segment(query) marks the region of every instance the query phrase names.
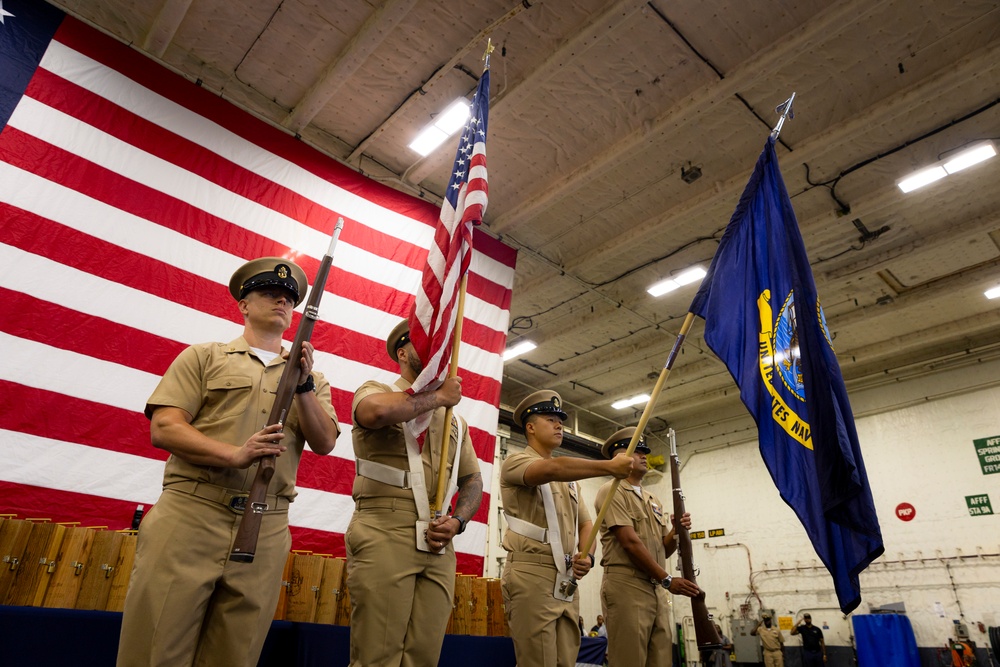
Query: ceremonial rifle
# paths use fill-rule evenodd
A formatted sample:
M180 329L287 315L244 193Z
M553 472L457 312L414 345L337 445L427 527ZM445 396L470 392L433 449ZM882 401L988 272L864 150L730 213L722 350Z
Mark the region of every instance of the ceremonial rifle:
M674 533L677 541L679 566L683 578L696 584L695 573L692 558L692 543L689 531L680 521L685 512L684 495L680 485L679 460L674 432L671 428L669 435L671 448L670 459L671 480L673 495ZM706 595L703 590L695 597L691 598L692 615L694 620L696 639L699 650L710 650L722 647L722 641L717 631L705 601Z
M293 401L301 368L300 363L303 343L310 340L318 314L319 305L324 292L328 274L332 263L334 250L344 224L342 216L337 221L328 250L322 260L309 295L297 332L278 385L273 405L266 425L283 424ZM245 508L229 559L236 562L253 562L255 555L263 513L268 510L267 490L275 469L275 455L258 458L258 468L250 489Z

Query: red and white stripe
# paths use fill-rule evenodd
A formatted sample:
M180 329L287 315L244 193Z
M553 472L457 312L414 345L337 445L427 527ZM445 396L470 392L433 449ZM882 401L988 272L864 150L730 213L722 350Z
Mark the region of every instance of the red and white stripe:
M461 148L457 153L449 189L458 188L457 195L451 194L445 198L409 320L411 341L424 367L410 388L414 393L439 387L449 373L462 277L468 272L473 244L473 227L481 224L488 200L488 184L486 162L486 128L477 131L488 108L489 70L483 74L474 99L470 117L461 141L471 143L471 153L467 155ZM429 425L430 414L426 413L406 424L419 438Z
M332 456L303 455L297 482L299 496L289 511L295 548L344 555L343 536L353 508L350 495L354 473L350 405L354 390L369 378L391 383L397 371L384 355L384 340L393 326L409 313L438 219L437 208L365 178L69 17L57 33L25 95L0 136L0 294L6 306L0 329L5 359L0 378L0 512L124 529L137 503L151 505L159 496L165 453L152 447L142 407L168 365L186 345L212 340L227 341L241 334L242 322L227 289L230 274L247 259L265 255L289 256L314 277L338 215L346 218L313 337L317 367L330 381L343 432ZM465 398L456 410L467 420L485 478L492 475L503 350L516 254L512 249L477 232L471 262L460 363ZM457 543L460 572L482 574L489 500L485 497L480 511ZM301 316L296 312L289 340Z

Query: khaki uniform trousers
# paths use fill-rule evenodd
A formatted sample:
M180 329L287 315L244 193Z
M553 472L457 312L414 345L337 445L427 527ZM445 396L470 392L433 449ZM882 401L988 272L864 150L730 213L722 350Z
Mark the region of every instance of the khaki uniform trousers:
M659 586L654 586L646 576L627 566L606 566L601 588L602 609L607 627L608 649L608 664L614 667L672 667L672 637L669 614L669 592Z
M783 652L781 649L771 650L763 650L764 667L783 667L784 663L783 656Z
M575 667L580 646L579 603L577 595L571 603L555 599L553 593L558 572L550 556L516 553L509 553L502 577L501 589L518 667Z
M141 524L132 576L126 598L117 661L118 667L149 667L155 665L221 667L255 667L273 618L280 592L282 572L291 546L287 511L264 514L253 563L240 563L227 560L242 517L223 505L172 490L165 490Z
M453 603L456 562L453 546L449 545L445 554L437 555L417 550L415 544L415 523L418 517L412 500L384 498L359 500L345 535L348 570L347 579L351 602L350 667L436 667Z

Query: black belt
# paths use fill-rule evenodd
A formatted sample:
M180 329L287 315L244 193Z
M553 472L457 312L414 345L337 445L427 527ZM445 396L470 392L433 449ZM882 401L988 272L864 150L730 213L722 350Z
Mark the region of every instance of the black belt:
M222 505L238 514L242 514L246 508L249 496L246 492L234 490L204 482L198 482L190 480L170 484L165 489L174 490ZM266 513L287 511L291 501L286 497L268 494L265 500L267 507Z

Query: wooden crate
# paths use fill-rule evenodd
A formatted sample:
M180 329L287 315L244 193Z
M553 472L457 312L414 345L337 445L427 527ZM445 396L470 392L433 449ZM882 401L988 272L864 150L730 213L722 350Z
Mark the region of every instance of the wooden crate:
M5 598L1 602L8 605L21 606L41 606L44 600L45 593L55 568L55 564L66 529L64 525L35 521L32 527L22 561L14 572L14 580Z
M507 625L504 606L500 579L487 579L487 634L490 636L509 636L509 629Z
M344 571L341 589L341 594L339 599L336 623L337 625L346 626L350 626L352 608L351 603L350 592L348 582L348 568L345 558Z
M6 600L14 584L16 578L26 567L24 559L30 536L34 524L29 521L11 518L4 521L0 528L0 601Z
M113 576L106 606L106 611L123 611L125 599L134 564L137 536L136 531L123 531L121 548Z
M323 574L323 557L310 553L294 552L293 564L289 580L290 585L286 599L286 620L304 622L315 622Z
M97 532L90 528L67 525L42 606L56 608L74 608L81 586L83 573L87 565L91 548Z
M108 530L97 530L91 547L89 559L83 571L79 594L76 599L75 608L85 610L104 610L107 604L115 570L118 564L123 537L120 532Z
M348 623L338 623L339 602L343 594L343 588L346 584L346 562L344 558L323 558L323 567L315 621L317 623L333 625L337 624L344 625ZM349 615L347 620L349 624Z
M471 577L471 612L469 630L468 634L478 636L487 636L487 631L488 600L487 598L487 583L485 579L477 577Z
M290 586L291 575L294 563L294 558L295 554L290 552L287 557L282 576L280 593L274 616L274 620L285 620L286 616L286 611L287 599Z
M453 609L447 632L451 634L470 634L472 602L472 577L468 575L456 574Z

